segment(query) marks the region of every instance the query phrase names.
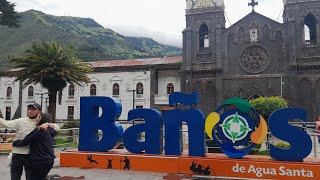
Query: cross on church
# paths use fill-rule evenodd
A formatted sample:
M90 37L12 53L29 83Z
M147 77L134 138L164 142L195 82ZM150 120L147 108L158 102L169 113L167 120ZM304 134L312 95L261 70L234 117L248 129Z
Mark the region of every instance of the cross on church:
M248 3L248 6L252 6L252 10L254 13L254 6L258 5L258 2L255 2L255 0L251 0L251 3Z

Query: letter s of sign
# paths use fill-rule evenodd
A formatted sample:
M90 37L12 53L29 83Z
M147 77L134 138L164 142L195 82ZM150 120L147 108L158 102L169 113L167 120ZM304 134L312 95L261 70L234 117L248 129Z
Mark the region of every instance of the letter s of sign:
M272 113L268 121L270 131L272 135L282 140L287 142L291 145L291 149L285 149L279 148L273 145L270 146L270 156L276 160L287 161L303 161L303 159L309 155L312 149L312 142L310 137L305 131L298 127L293 126L288 123L289 120L297 119L301 120L305 122L307 118L307 113L305 110L298 108L284 108L276 111Z
M81 122L80 124L79 141L79 145L78 149L81 151L95 151L102 152L110 150L114 148L118 140L122 137L123 133L123 129L121 125L114 121L121 115L122 107L120 102L114 99L107 97L101 97L97 96L93 97L89 96L87 97L80 97L80 118ZM98 130L102 130L103 136L101 140L98 139ZM99 108L102 108L101 116L99 116Z

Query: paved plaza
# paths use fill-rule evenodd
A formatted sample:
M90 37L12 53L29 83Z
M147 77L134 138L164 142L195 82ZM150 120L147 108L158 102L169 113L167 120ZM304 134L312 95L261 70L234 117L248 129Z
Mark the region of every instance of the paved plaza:
M72 168L63 167L59 167L59 163L58 159L55 163L55 167L50 171L49 175L50 175L48 179L53 180L84 180L82 179L89 180L186 180L190 179L194 180L194 179L198 180L205 179L227 179L225 178L209 178L196 176L179 174L157 173L150 172L130 171L99 169ZM6 160L7 154L0 154L0 174L1 180L10 180L10 168L6 167ZM25 180L24 174L22 180Z

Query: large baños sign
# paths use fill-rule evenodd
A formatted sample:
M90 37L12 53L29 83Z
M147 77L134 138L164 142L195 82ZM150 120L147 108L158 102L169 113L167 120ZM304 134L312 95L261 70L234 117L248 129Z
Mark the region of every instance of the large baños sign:
M120 102L109 97L81 97L80 104L80 124L79 147L79 151L86 151L105 152L114 148L119 140L122 140L124 145L129 152L134 153L161 154L164 146L164 155L181 155L183 150L182 145L182 123L184 122L188 125L189 156L205 156L205 132L216 145L221 147L222 152L231 158L241 158L249 153L250 149L256 145L262 143L266 136L268 128L273 136L289 143L290 149L284 149L271 145L270 150L270 156L276 160L287 161L301 161L310 154L312 147L312 141L308 134L303 130L298 127L292 126L288 122L293 119L305 122L307 117L306 110L295 108L288 108L280 109L272 113L267 123L247 101L240 98L231 98L223 102L223 104L205 118L202 112L192 106L198 102L198 93L186 94L175 92L169 96L169 105L172 106L179 104L192 107L183 110L178 108L166 111L162 114L158 111L153 109L133 109L128 112L128 121L132 121L138 119L143 119L144 123L131 126L124 132L122 126L114 121L120 116L122 109ZM137 138L142 132L146 133L144 142ZM102 139L98 140L98 130L102 131L103 135ZM163 136L162 129L164 129L165 136Z

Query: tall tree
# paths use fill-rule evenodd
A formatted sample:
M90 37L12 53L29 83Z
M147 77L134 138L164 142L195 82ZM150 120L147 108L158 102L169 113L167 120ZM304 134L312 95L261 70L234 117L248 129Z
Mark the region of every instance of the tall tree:
M4 25L10 27L19 27L19 22L18 20L20 17L15 10L15 4L13 3L11 3L6 0L0 0L0 25Z
M11 62L15 63L15 67L20 69L12 75L16 77L16 81L23 81L23 88L30 84L35 84L39 83L48 90L49 102L49 112L55 119L56 115L56 110L57 94L59 95L58 98L59 104L61 104L62 90L66 87L67 83L74 84L82 86L90 82L90 80L87 75L89 73L93 70L91 65L82 61L76 57L76 52L73 47L62 47L59 43L55 42L49 42L45 43L34 44L30 49L25 51L25 57L12 59Z

